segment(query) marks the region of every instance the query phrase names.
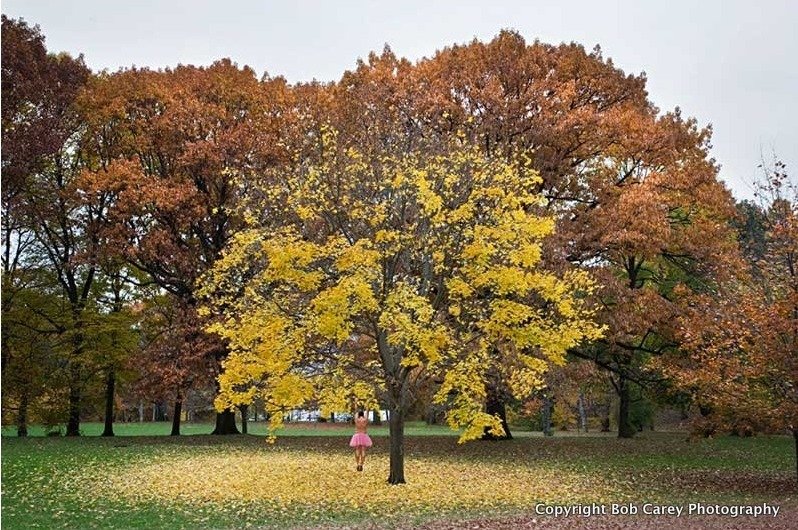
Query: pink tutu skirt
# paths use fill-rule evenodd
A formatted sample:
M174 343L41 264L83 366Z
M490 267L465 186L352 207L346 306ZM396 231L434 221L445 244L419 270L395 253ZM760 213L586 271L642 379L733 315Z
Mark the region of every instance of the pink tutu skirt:
M369 436L365 433L355 433L352 437L349 443L350 447L356 447L360 446L371 447L372 445L372 441Z

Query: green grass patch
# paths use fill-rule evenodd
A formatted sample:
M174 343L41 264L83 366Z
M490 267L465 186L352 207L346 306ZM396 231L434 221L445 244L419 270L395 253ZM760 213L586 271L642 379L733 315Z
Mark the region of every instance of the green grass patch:
M389 526L407 517L416 520L502 515L528 509L537 502L557 503L600 502L771 502L782 505L796 503L793 446L789 437L721 438L709 440L688 440L684 434L648 433L628 441L601 436L521 437L511 441L457 444L454 436L435 435L429 426L411 425L424 435L409 435L406 445L407 485L392 487L385 484L388 471L388 438L376 433L364 473L356 473L347 443L351 426L290 426L274 445L259 436L147 436L136 430L137 437L31 438L2 438L2 527L7 528L278 528L375 522ZM208 432L210 425L197 425Z

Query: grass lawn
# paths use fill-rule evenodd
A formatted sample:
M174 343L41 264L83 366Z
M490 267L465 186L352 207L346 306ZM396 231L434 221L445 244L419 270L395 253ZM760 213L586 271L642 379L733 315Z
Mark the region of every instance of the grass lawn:
M524 436L508 442L476 442L460 445L442 429L411 424L406 442L406 485L388 487L388 442L384 429L373 428L375 445L369 453L364 473L356 473L347 443L350 426L291 426L271 445L261 436L151 436L169 431L168 424L116 425L117 434L141 434L135 437L31 438L2 437L2 527L10 528L246 528L360 524L397 525L407 515L413 521L505 516L530 510L538 501L550 504L646 502L677 503L700 502L741 503L767 502L788 507L798 507L792 439L787 437L725 438L689 441L684 434L646 433L629 441L603 436ZM184 433L209 432L210 425L186 426ZM85 434L100 433L99 425L86 424ZM259 424L250 431L263 432Z

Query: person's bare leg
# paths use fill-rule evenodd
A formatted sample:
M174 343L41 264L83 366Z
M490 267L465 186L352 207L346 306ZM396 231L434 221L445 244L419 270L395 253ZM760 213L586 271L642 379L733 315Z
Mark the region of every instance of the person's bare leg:
M359 454L360 448L359 446L357 447L355 447L355 456L356 466L359 466L360 464L360 458Z

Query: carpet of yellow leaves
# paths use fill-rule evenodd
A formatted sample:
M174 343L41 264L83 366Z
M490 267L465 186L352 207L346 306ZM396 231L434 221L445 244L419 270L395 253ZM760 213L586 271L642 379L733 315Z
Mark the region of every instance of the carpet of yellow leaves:
M2 527L11 529L60 528L156 528L165 530L189 528L296 528L323 527L410 528L438 520L431 528L455 528L464 519L486 520L482 528L526 526L526 520L534 503L561 504L633 502L750 504L764 502L796 506L792 439L787 437L725 438L688 443L681 434L645 433L635 440L618 440L599 437L520 438L508 442L456 444L456 437L420 436L406 438L406 485L390 486L385 483L388 473L388 446L386 437L375 434L364 472L356 472L347 436L284 436L271 446L260 437L219 437L212 436L55 439L3 439L2 502ZM522 520L502 524L497 517L521 516Z
M116 471L94 494L113 495L129 501L155 501L166 499L193 504L260 501L270 505L277 511L304 506L322 509L326 506L336 511L373 511L385 515L389 513L482 509L494 507L528 507L537 502L599 499L611 488L599 477L550 468L535 462L512 463L480 462L456 459L448 460L413 457L406 460L407 485L391 486L386 483L389 462L386 454L369 455L364 472L355 472L353 458L347 455L291 450L271 447L255 451L208 451L164 457L154 462L139 462Z

